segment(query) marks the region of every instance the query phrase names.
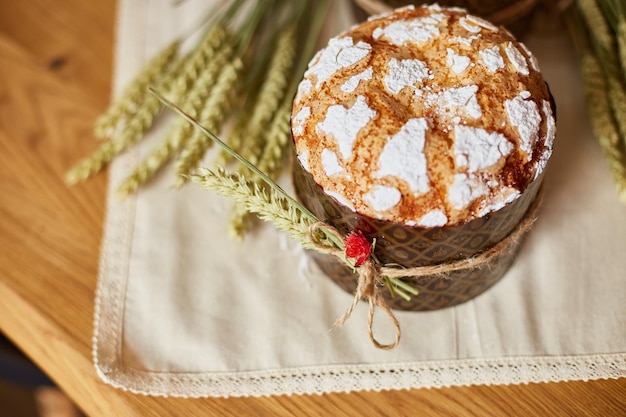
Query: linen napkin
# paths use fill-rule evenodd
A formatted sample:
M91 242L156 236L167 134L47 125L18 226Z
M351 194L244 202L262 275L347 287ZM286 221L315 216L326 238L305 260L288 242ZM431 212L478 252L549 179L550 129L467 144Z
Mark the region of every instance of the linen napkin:
M432 312L396 312L403 332L400 345L392 351L377 350L367 336L367 306L362 303L341 329L332 325L350 304L353 296L340 289L309 262L300 247L269 225L262 225L242 242L230 241L226 232L231 201L192 185L175 191L172 172L169 168L135 195L120 201L114 191L139 160L162 138L166 122L155 127L145 140L112 163L94 321L94 363L104 382L139 394L188 397L302 394L348 391L616 378L626 376L626 206L619 204L604 159L589 126L577 62L564 32L529 35L525 42L536 55L558 105L558 129L556 147L545 180L545 200L538 222L525 240L517 260L502 281L479 297L459 306ZM114 94L127 83L146 60L176 36L192 28L216 1L120 0L118 16ZM325 31L330 36L354 23L348 2L333 2L335 9ZM393 330L382 314L377 316L374 331L381 342L393 339Z

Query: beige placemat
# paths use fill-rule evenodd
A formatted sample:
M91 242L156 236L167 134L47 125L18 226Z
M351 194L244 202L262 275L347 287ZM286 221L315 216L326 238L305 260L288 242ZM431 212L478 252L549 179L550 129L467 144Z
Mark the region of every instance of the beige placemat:
M180 191L171 189L172 174L169 170L135 196L120 202L112 192L164 130L158 127L146 142L128 152L111 166L108 206L97 295L94 340L94 363L101 378L109 384L141 394L173 396L248 396L480 384L496 384L626 377L626 207L619 204L601 153L588 124L576 61L565 35L551 34L533 36L526 42L537 55L558 104L558 132L556 149L547 174L544 208L513 267L500 283L472 302L440 311L420 313L396 313L403 330L401 344L392 351L376 350L367 338L365 305L359 306L342 329L330 329L353 299L307 263L300 248L270 227L263 227L241 244L227 240L226 228L230 202L191 185ZM117 92L149 56L197 20L209 6L208 2L188 0L177 6L172 0L121 1L119 7L117 58L115 86ZM351 15L340 1L334 18L346 25ZM383 319L374 328L382 340L393 335Z

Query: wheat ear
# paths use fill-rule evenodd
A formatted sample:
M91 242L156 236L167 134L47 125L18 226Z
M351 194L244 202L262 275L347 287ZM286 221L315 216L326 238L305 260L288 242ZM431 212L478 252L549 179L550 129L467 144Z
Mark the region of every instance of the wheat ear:
M73 184L86 179L94 175L104 168L113 158L140 140L148 129L152 126L153 121L161 109L162 105L159 99L152 94L148 94L141 106L126 123L121 131L108 141L104 143L93 153L89 157L85 158L72 168L66 174L65 179L68 184ZM177 59L173 64L166 75L162 76L157 85L159 90L168 91L179 70L185 61L182 59Z
M614 119L606 89L607 87L601 67L596 57L588 53L582 57L581 66L582 73L585 84L585 94L592 127L608 163L609 168L612 173L619 197L622 202L626 203L626 158L616 123Z
M247 106L242 106L244 107L235 117L234 125L228 134L227 140L226 141L232 149L240 153L241 152L248 126L248 122L251 116L251 109ZM228 153L223 150L221 150L216 157L214 161L214 166L225 166L233 159Z
M626 14L621 14L618 21L616 35L617 42L619 54L619 58L621 66L623 78L626 78Z
M290 125L291 105L290 101L285 101L277 111L269 127L266 139L266 144L258 166L260 170L267 173L272 177L276 177L281 170L285 151L289 143L290 135Z
M623 141L624 146L626 146L626 90L623 81L615 74L607 74L607 89L612 111L620 134Z
M626 83L626 5L623 1L619 0L613 2L617 19L615 26L615 36L617 43L617 48L619 60L622 71L621 81Z
M185 64L173 82L171 89L167 92L169 97L174 101L181 102L185 100L187 95L192 92L197 80L205 72L207 66L211 65L211 61L227 46L227 39L230 39L227 28L218 22L210 27L200 42L187 58Z
M258 166L259 170L266 173L271 178L275 179L281 171L283 167L281 164L284 158L284 152L290 138L289 125L290 111L291 107L289 102L279 108L271 122L266 138L266 142L263 154L259 160ZM231 214L230 221L229 235L240 241L247 230L247 226L250 224L247 211L239 206L235 206ZM259 182L258 177L255 181Z
M577 4L583 18L592 37L597 44L608 53L614 48L614 39L612 35L610 27L603 14L602 11L595 0L578 0Z
M143 105L131 119L124 129L119 135L104 143L91 155L81 161L66 174L66 183L73 184L86 179L102 170L113 158L122 152L127 148L141 139L146 130L150 127L161 106L158 100L153 97L147 97Z
M244 206L240 204L235 204L231 210L230 215L228 226L228 234L231 239L237 241L242 241L244 236L246 232L250 228L249 224L252 219L251 212Z
M240 58L237 57L229 62L222 70L218 79L198 118L198 122L208 130L212 132L219 132L228 112L235 96L236 90L236 83L243 68L243 64ZM186 143L180 153L175 165L176 171L178 175L175 184L176 187L180 187L187 182L187 176L195 169L209 147L213 142L199 131L194 131L192 135Z
M238 140L241 144L238 150L245 158L255 165L260 163L267 143L267 125L275 114L284 96L289 80L289 72L294 62L295 48L295 29L291 24L280 32L275 44L275 48L265 73L265 77L261 86L259 94L252 109L251 116L243 132L237 129L238 137L246 140ZM241 239L248 223L246 218L248 213L238 205L231 214L231 222L230 235ZM241 165L240 172L245 175L249 170Z
M294 239L306 247L312 247L308 236L308 230L312 223L311 219L305 215L296 207L290 204L273 190L267 190L255 182L247 180L241 175L237 173L228 173L220 167L213 171L202 167L198 173L190 176L191 181L206 189L214 190L219 194L232 199L236 203L252 213L256 213L261 219L273 223L277 229L288 232Z
M141 107L142 103L148 95L147 88L151 85L155 84L160 76L167 71L167 69L177 57L178 49L181 41L175 40L149 61L108 108L105 113L97 119L94 128L94 134L98 139L110 138L114 133L119 122L129 118Z
M124 197L134 192L144 183L155 175L175 154L181 150L193 132L193 126L182 118L177 118L162 141L144 158L130 175L123 182L117 190L120 196ZM215 55L199 75L182 106L185 111L193 117L197 117L209 96L223 66L231 55L233 50L231 46L225 45Z
M291 25L281 31L276 42L275 49L267 69L265 78L261 86L259 94L254 106L248 127L244 145L241 150L242 155L255 165L259 162L265 143L266 127L276 112L284 96L286 88L289 82L289 72L294 60L295 50L295 29Z

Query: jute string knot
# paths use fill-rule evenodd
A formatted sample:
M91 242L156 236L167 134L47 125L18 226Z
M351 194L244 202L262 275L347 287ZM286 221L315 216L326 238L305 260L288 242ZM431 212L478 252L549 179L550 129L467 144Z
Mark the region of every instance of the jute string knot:
M522 220L508 236L484 251L470 257L446 263L408 268L390 267L378 265L371 257L356 269L358 276L357 286L352 303L341 317L336 320L335 325L341 327L349 317L362 298L369 303L368 314L368 332L370 340L377 348L387 350L395 348L399 343L401 335L400 323L382 295L382 286L378 285L382 277L395 278L414 278L435 275L443 275L462 270L470 270L485 267L490 267L494 261L513 250L523 235L528 232L536 220L538 211L542 201L541 191L533 202ZM318 251L332 255L346 263L346 258L343 250L335 246L330 246L319 237L329 233L337 237L340 241L345 242L344 238L335 227L323 222L316 222L309 227L308 233L310 241ZM380 343L374 335L373 324L376 308L381 308L391 321L395 332L395 337L393 342L386 344Z

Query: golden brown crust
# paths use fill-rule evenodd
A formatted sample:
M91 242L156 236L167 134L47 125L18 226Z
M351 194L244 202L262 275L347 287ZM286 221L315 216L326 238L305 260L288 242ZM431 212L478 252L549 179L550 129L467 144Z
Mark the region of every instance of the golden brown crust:
M390 14L372 18L330 41L311 61L293 104L292 130L297 153L303 165L327 193L360 214L410 225L429 227L463 223L497 209L518 197L543 169L551 151L555 128L549 93L533 56L505 30L468 15L463 10L430 7L400 9Z

